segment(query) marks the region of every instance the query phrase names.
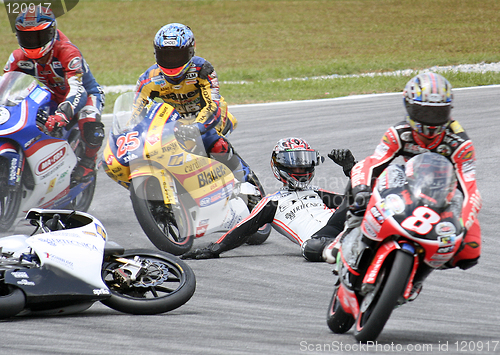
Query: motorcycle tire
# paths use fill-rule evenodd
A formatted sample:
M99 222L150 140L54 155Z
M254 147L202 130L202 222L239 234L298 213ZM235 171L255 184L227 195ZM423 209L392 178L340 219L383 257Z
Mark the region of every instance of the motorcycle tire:
M22 199L22 190L20 186L15 187L9 187L7 182L9 178L10 169L8 160L4 158L0 158L0 232L7 232L13 225L19 213L20 206Z
M356 320L356 324L354 330L354 336L358 341L363 342L374 341L381 332L403 293L407 285L408 279L414 263L413 256L401 250L396 250L394 260L390 268L386 270L384 279L381 286L376 293L371 303L364 311L360 309L360 312Z
M104 261L102 269L102 277L111 292L111 297L100 301L107 306L121 312L138 315L152 315L171 311L185 304L195 292L196 284L195 274L187 264L175 256L163 252L144 249L126 250L122 255L112 257L109 261ZM115 260L119 258L129 258L136 261L148 263L147 272L138 276L137 280L126 285L115 280L114 271L125 264Z
M87 212L92 202L96 186L96 176L94 178L87 188L73 200L71 201L69 205L64 208L78 211Z
M270 234L272 229L271 224L266 224L261 227L258 231L250 236L246 242L247 244L252 245L259 245L264 243L268 238ZM259 191L261 196L259 200L266 195L263 187L255 174L250 172L248 179L248 182L255 186ZM249 205L250 212L252 208Z
M130 189L130 196L134 212L142 229L150 240L158 249L174 255L181 255L189 251L193 244L194 236L187 234L188 223L183 211L180 208L178 213L175 213L172 205L165 205L162 195L160 185L157 179L153 177L145 177L147 178L133 179Z
M24 310L26 302L25 294L21 289L9 286L7 286L0 296L0 319L4 319L9 318L15 316Z
M328 310L327 315L327 324L331 331L337 334L342 334L350 330L355 322L354 316L345 312L337 296L338 290L338 286L336 286L331 299Z

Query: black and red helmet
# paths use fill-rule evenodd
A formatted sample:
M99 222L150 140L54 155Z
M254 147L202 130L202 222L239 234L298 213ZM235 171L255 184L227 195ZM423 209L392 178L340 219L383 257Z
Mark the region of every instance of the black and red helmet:
M313 178L315 173L315 167L319 164L320 160L319 153L315 150L304 140L300 138L290 137L278 141L273 151L271 159L271 168L276 178L292 189L303 188L307 187Z

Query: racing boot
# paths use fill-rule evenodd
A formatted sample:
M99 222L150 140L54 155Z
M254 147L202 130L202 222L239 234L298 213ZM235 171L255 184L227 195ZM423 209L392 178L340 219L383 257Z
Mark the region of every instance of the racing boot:
M93 177L95 176L96 168L96 156L92 157L83 156L79 161L77 165L74 169L71 176L71 180L73 184L76 184L89 181Z

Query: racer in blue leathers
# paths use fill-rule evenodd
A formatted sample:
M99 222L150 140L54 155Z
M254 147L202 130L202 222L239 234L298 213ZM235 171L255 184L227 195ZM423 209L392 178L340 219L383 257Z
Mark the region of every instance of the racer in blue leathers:
M134 115L140 115L150 99L159 99L173 106L183 117L191 120L191 124L178 127L177 137L193 137L201 134L206 152L229 167L235 174L238 179L247 181L251 171L248 166L235 151L225 135L231 132L237 126L237 121L228 110L227 104L220 94L217 75L212 65L205 59L194 55L195 51L195 40L192 30L187 26L177 23L173 23L163 26L155 35L154 44L156 63L144 72L137 81Z
M17 17L15 25L16 33L20 48L16 50L10 55L3 72L20 71L34 77L44 84L52 93L53 106L50 110L45 126L50 133L76 119L85 145L85 150L72 174L72 181L77 182L88 181L95 173L96 158L104 137L104 127L101 121L101 114L104 104L104 93L90 71L86 62L78 48L60 31L56 27L55 17L50 9L41 6L29 7Z

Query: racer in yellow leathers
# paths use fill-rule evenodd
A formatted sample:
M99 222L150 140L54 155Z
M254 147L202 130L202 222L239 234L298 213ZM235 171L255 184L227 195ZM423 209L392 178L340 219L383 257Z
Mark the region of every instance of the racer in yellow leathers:
M191 124L178 127L177 136L186 137L201 135L207 154L222 162L230 168L238 178L247 181L250 170L248 166L235 151L225 135L231 132L237 126L237 121L228 110L227 104L220 94L217 75L212 65L205 59L194 55L195 51L195 39L193 33L189 27L178 23L172 23L164 26L158 31L154 39L156 62L141 75L137 83L134 115L139 115L146 106L150 100L159 99L171 105L185 118L189 119Z

